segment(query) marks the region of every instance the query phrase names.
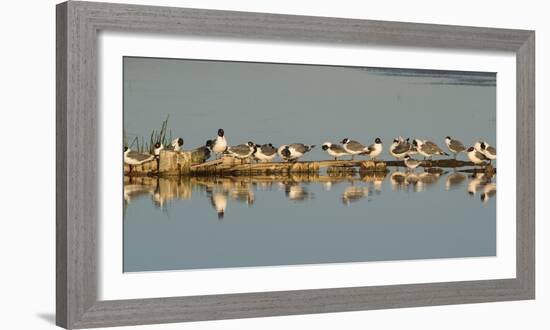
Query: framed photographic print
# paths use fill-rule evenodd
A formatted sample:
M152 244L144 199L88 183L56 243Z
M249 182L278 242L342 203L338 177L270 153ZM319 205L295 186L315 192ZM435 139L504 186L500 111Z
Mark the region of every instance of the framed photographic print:
M65 329L346 311L529 299L535 299L534 261L534 31L529 31L130 5L70 1L57 5L57 324Z

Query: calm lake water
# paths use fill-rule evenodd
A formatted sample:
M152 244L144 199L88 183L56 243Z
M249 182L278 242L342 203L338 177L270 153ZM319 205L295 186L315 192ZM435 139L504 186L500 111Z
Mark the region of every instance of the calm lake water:
M322 173L320 177L262 178L192 178L180 181L145 179L125 183L124 243L124 272L143 271L392 260L492 256L496 254L496 210L494 197L481 201L481 194L494 188L494 184L481 184L482 180L463 177L451 171L440 175L405 176L394 172L382 177L364 176L330 178ZM446 150L443 140L447 134L469 146L480 139L496 146L496 74L491 72L467 72L397 68L383 68L128 57L123 57L124 131L128 141L148 139L164 119L169 118L169 135L184 138L184 150L194 149L215 136L218 128L224 128L229 145L251 142L279 145L293 143L317 144L316 148L300 160L318 160L330 158L320 147L324 141L338 142L347 137L369 145L379 136L385 145L381 159L393 159L387 151L394 137L400 136L432 140ZM467 191L479 185L473 196Z
M287 177L266 176L217 178L207 177L174 180L150 178L126 178L124 196L124 272L328 263L463 257L496 256L496 177L490 182L481 176L447 170L440 174L423 173L420 168L414 173L393 169L388 174L329 176L323 173L319 176L298 175Z

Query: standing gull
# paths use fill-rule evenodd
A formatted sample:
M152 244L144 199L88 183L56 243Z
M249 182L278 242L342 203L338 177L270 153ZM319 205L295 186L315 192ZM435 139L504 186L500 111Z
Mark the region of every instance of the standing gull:
M439 147L434 143L430 141L425 140L415 139L413 142L414 147L416 147L417 151L423 156L428 159L430 159L435 155L449 155L446 153Z
M160 167L160 153L163 149L164 151L164 146L162 143L158 142L154 144L154 156L156 160L157 166L157 171L159 171Z
M361 154L365 154L369 155L371 159L376 160L378 156L382 153L383 148L382 141L379 137L377 137L374 142L374 143L368 146L368 151Z
M294 144L280 146L277 152L282 159L289 162L291 161L295 162L306 153L312 150L316 145L312 145L300 143L292 143Z
M476 151L481 152L482 152L481 148L481 144L487 142L483 141L479 140L480 141L476 141L473 146Z
M211 148L214 153L216 153L216 158L218 158L218 155L223 153L227 150L228 146L227 139L226 141L224 130L220 128L217 133L217 137L213 140L212 146Z
M270 143L266 144L260 145L258 143L256 146L256 150L253 155L256 160L264 162L271 162L276 155L277 153L277 149Z
M353 160L355 155L358 155L364 153L369 152L369 148L364 145L356 141L346 138L341 141L341 142L345 151L349 154L351 154L351 159Z
M493 159L494 160L495 160L497 156L496 155L496 149L485 142L482 142L480 145L480 151L486 158L490 160L491 164Z
M164 145L162 143L158 142L156 143L155 143L153 151L156 158L158 158L160 155L160 153L163 149L164 151Z
M404 157L408 155L411 148L411 145L406 141L401 139L395 138L389 149L390 155L399 160L403 159Z
M469 147L471 148L467 149L467 155L470 160L471 161L476 165L485 164L485 160L487 160L487 159L484 154L476 150L475 147Z
M178 137L171 142L171 146L172 150L176 151L180 151L184 143L184 140L180 137Z
M420 166L422 162L418 160L416 160L412 158L408 155L407 154L404 158L404 162L406 167L410 170L413 170Z
M154 159L153 155L138 153L140 152L133 151L129 148L128 147L124 147L124 163L128 164L129 166L129 173L131 173L133 169L133 166L143 164Z
M322 150L326 151L330 156L334 157L334 160L337 160L338 157L341 157L349 154L346 151L342 146L338 144L334 144L330 142L324 142L322 146Z
M453 139L449 136L445 137L445 142L448 148L454 155L455 160L457 158L457 154L466 150L466 148L460 140Z
M205 144L205 145L199 147L192 151L192 155L193 161L199 161L197 162L202 163L204 162L211 157L212 150L211 148L213 144L213 140L207 140Z
M241 160L241 164L244 164L245 159L249 158L254 152L256 149L256 145L252 142L249 141L247 144L240 144L235 146L231 146L226 148L227 149L225 153L232 157L233 157L237 158Z

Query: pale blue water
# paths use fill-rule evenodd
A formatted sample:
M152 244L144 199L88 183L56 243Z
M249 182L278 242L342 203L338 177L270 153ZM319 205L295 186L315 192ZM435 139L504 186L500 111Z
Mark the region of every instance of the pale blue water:
M496 214L495 197L481 202L482 186L473 196L468 193L469 178L446 191L446 181L451 172L442 175L432 184L410 183L404 188L392 184L391 173L375 186L370 177L362 181L359 177L335 183L329 188L323 182L274 182L262 184L221 181L216 184L203 180L184 180L181 184L166 181L127 184L124 220L124 272L143 271L391 260L494 256L496 252ZM350 137L369 144L379 135L387 148L394 136L427 138L442 146L445 135L456 137L468 145L481 138L496 146L496 75L491 73L471 73L227 62L132 58L124 58L124 128L129 137L142 136L146 138L169 115L173 135L185 139L184 148L194 148L215 135L218 128L224 128L230 145L249 141L278 144L300 142L319 145L304 159L315 160L330 158L320 148L321 143ZM217 201L227 199L223 220L212 204L213 195ZM361 195L368 189L368 195L346 205L345 190ZM391 159L385 150L381 159Z
M211 184L164 182L158 189L154 180L149 187L149 192L131 200L125 207L124 238L124 268L125 272L138 271L280 265L345 262L487 256L494 256L496 252L496 233L495 198L481 199L485 186L479 186L474 195L468 194L468 185L473 179L464 177L463 181L447 188L450 173L441 175L434 183L423 184L420 176L420 182L396 184L391 174L375 183L372 177L362 179L358 176L328 185L320 182L286 182L276 181L263 185L227 180L217 185ZM219 219L217 211L212 202L212 196L224 196L227 202L223 219ZM346 198L352 190L359 193L359 199L352 201Z

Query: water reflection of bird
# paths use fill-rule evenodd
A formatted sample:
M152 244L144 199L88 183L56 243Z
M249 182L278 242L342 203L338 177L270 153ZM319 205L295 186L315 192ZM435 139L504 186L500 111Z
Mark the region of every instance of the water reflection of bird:
M455 172L448 175L445 184L445 190L449 191L453 186L456 186L461 184L467 177L464 173Z
M272 190L273 185L273 181L257 181L259 182L254 182L254 186L255 186L257 190L261 190L268 191Z
M373 186L376 192L378 193L382 191L383 181L385 179L386 173L384 172L382 173L376 173L374 177L373 184Z
M280 184L284 190L285 194L285 195L289 200L296 201L304 201L310 198L310 194L307 189L306 190L303 186L296 182L281 182Z
M211 196L210 197L211 204L216 211L218 216L218 219L223 219L225 212L227 208L227 194L224 192L212 192Z
M159 181L158 177L156 181L156 185L152 198L154 205L160 208L163 208L165 203L167 200L166 196L161 193L161 189L160 187Z
M482 185L483 181L482 182L483 176L483 174L479 173L478 174L474 174L472 179L468 182L467 190L468 194L473 196L476 194L478 187Z
M390 176L390 181L392 188L392 190L403 190L407 185L406 181L407 175L408 174L398 171L394 171Z
M426 172L422 172L418 177L418 182L416 186L416 191L419 192L425 191L427 188L437 182L439 178L439 174L430 173Z
M483 192L481 195L481 199L483 203L487 203L489 199L495 196L496 194L496 184L494 183L487 183L484 188Z
M360 172L360 178L362 182L371 183L373 187L376 192L380 192L382 190L383 182L388 173L384 172L378 172L362 171L364 172Z
M456 159L458 153L465 151L466 149L462 142L458 141L460 140L453 139L449 136L445 137L445 142L449 151L453 153L455 159Z
M405 184L410 185L408 184L413 185L417 184L419 180L419 176L415 173L413 172L409 172L411 173L407 173L405 180Z
M154 192L154 187L150 185L139 183L135 183L125 182L123 189L123 195L125 203L130 203L134 199L143 196L152 195Z
M253 205L255 200L255 196L253 191L249 185L250 184L242 182L240 183L236 183L234 187L230 190L230 197L235 200L237 201L246 203L249 207Z
M351 185L353 186L346 187L342 195L342 203L349 206L351 204L350 203L358 201L369 196L369 191L367 187L355 186Z
M124 147L124 163L125 163L130 166L129 167L129 173L131 173L133 169L134 166L143 164L150 161L154 159L154 155L145 154L134 151L127 147Z

